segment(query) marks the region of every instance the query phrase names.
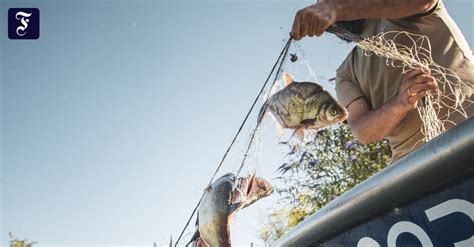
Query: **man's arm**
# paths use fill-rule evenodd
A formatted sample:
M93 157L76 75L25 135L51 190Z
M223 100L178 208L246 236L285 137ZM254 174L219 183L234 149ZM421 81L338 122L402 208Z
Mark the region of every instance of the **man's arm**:
M354 135L360 143L365 144L380 140L391 134L405 117L409 111L413 110L417 106L417 102L423 98L428 90L436 89L437 85L435 79L431 76L424 73L418 70L414 70L407 73L404 77L398 93L379 108L371 111L369 105L365 98L359 98L350 103L347 108L349 113L349 117L348 122Z
M293 22L292 35L295 40L299 40L306 36L320 36L326 29L337 21L377 18L400 18L418 14L425 13L432 9L436 4L438 0L321 0L314 4L306 7L298 11Z

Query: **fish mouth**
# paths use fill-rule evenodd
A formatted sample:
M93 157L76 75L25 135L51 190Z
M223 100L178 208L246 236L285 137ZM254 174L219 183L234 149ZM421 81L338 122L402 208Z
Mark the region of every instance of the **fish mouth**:
M338 107L340 112L342 113L341 116L336 119L336 123L339 123L344 121L348 119L349 115L349 113L347 109L346 108L339 105L339 107Z
M347 108L341 106L341 107L343 111L343 113L346 119L347 119L348 115L349 117L349 113L347 109Z
M268 196L273 192L273 188L270 183L266 180L262 178L255 176L255 172L253 172L247 177L241 177L237 179L235 189L231 193L229 201L230 204L240 203L242 208L250 205L262 198Z
M343 115L340 117L339 122L341 122L347 120L349 116L349 113L347 109L345 108L341 108L343 109L342 113L343 111Z
M252 191L252 189L254 185L256 177L255 178L255 173L251 174L248 182L247 185L246 195L249 195Z

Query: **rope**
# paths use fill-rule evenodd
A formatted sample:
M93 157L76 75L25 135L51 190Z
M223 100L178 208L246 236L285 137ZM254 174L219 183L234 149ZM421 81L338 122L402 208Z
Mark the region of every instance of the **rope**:
M345 29L341 27L336 25L332 25L325 30L328 32L334 34L352 42L357 42L361 41L362 38L358 35L352 33Z
M285 45L273 67L265 82L259 92L239 128L232 140L230 144L224 154L215 171L210 180L209 184L211 184L225 160L228 154L231 149L249 117L255 106L262 94L270 78L278 64L278 62L283 61L282 56L286 56L290 46L293 37L290 37ZM183 235L190 222L197 210L204 196L205 192L204 191L201 197L194 209L180 235L176 241L175 246L176 247ZM255 136L256 127L252 135L252 139L249 144L250 146ZM283 63L280 63L279 70L280 70ZM280 73L277 71L277 75ZM275 77L275 82L277 77ZM258 128L259 123L257 123ZM242 167L242 164L239 172Z
M242 162L237 173L236 172L236 177L238 177L242 169L245 164L247 157L256 135L258 129L263 119L264 118L262 118L257 121L257 124L253 130L245 153L244 152L244 157ZM290 49L286 49L284 53L277 71L274 78L271 88L273 88L279 77L280 72L283 65L287 56L288 50ZM269 97L265 100L268 101ZM271 75L273 73L273 69L272 71Z

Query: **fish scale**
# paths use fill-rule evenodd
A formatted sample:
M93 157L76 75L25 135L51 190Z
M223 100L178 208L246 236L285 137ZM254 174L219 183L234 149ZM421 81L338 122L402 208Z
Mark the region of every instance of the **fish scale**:
M334 99L323 87L316 83L310 82L295 82L288 74L284 73L284 77L286 85L285 87L270 97L262 107L257 121L261 121L264 115L268 110L275 118L280 127L299 130L306 129L319 129L345 120L348 116L347 110Z
M231 246L230 233L230 224L235 213L241 209L246 207L252 204L258 200L271 194L273 190L272 186L267 181L252 174L246 177L236 179L235 174L228 173L215 181L206 189L201 202L198 207L197 222L197 230L191 240L188 244L193 243L193 246L227 247ZM237 186L234 191L234 184Z

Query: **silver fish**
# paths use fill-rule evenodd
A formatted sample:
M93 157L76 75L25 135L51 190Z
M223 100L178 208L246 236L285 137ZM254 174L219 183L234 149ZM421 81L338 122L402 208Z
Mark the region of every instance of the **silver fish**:
M262 107L258 119L260 122L264 117L266 112L270 112L276 121L280 131L284 128L295 129L298 136L304 135L304 129L319 129L346 120L348 116L347 110L334 99L323 87L316 83L308 82L296 82L286 73L284 73L285 87L270 97Z
M268 196L272 193L273 189L269 182L262 178L256 177L254 173L247 177L243 177L236 179L234 174L228 173L215 181L207 188L198 209L197 220L196 224L197 229L194 235L188 245L193 242L193 246L227 247L231 246L230 231L230 224L235 213L241 209L246 207L252 204L261 198ZM234 184L236 188L233 190Z

